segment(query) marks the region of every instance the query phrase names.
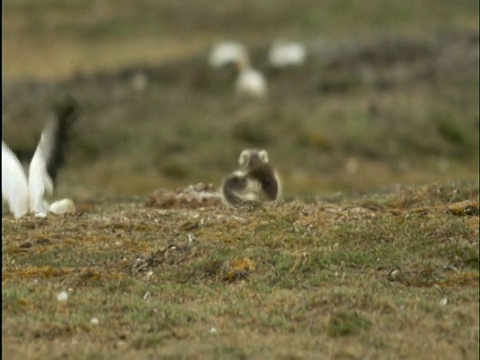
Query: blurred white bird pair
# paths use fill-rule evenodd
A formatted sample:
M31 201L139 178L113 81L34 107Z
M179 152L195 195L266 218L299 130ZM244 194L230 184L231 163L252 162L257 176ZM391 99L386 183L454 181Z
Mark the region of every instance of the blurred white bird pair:
M303 65L306 61L307 53L305 46L298 42L288 42L280 40L276 40L271 47L268 56L268 60L271 67L278 68ZM249 55L244 45L231 41L225 41L215 45L210 54L209 60L211 67L218 68L230 63L242 63L249 62Z
M39 217L44 217L50 212L57 214L61 214L75 211L75 206L72 200L65 199L49 204L45 198L46 193L51 195L53 193L56 174L63 161L64 149L69 129L77 116L77 105L71 101L57 109L52 120L47 123L42 133L29 167L28 174L28 179L19 160L2 139L2 198L8 205L10 210L16 218L22 217L30 211Z
M235 84L235 91L239 96L261 99L266 97L268 93L267 81L264 75L259 70L255 69L251 66L249 55L245 47L241 44L234 42L229 41L219 43L213 48L209 58L210 65L215 68L219 68L230 63L235 64L239 72ZM275 41L269 52L268 58L271 67L276 68L282 68L303 65L306 59L306 50L304 46L297 42L293 42Z

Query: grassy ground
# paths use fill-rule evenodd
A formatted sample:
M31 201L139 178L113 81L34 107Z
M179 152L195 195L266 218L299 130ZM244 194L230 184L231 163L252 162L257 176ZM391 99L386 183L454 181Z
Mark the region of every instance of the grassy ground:
M478 174L479 137L478 2L441 0L435 3L412 1L336 1L216 2L201 0L186 4L178 1L43 1L2 1L2 122L3 138L25 162L32 156L40 132L55 102L70 93L82 106L65 166L59 177L55 197L73 197L79 209L77 214L43 219L2 217L3 353L8 359L61 358L87 359L132 358L319 358L386 359L409 358L477 358L479 333ZM283 178L285 203L247 211L226 210L222 207L160 209L146 206L148 195L158 188L174 189L200 182L219 184L235 167L240 150L250 147L264 147ZM207 64L209 46L219 38L241 40L248 46L254 66L266 73L270 96L263 102L242 101L232 94L234 74L228 69L213 71ZM275 73L265 61L268 47L278 37L299 39L307 45L309 56L305 67ZM145 90L135 85L139 77L147 80ZM67 302L56 300L62 290L69 294Z
M380 194L312 203L294 202L267 206L251 211L226 211L218 207L162 209L147 208L140 202L80 204L84 211L64 217L50 217L41 221L31 217L19 220L3 217L3 351L6 358L67 358L82 359L165 357L182 358L389 358L475 358L478 354L478 288L479 284L478 217L478 184L462 183L398 189ZM70 294L66 302L57 301L57 295L64 290Z

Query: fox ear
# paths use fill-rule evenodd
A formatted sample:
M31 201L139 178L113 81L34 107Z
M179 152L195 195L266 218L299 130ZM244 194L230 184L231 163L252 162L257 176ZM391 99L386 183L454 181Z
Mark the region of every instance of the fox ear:
M247 163L249 158L249 151L247 150L245 150L241 152L238 162L240 166L240 167L244 167Z
M268 163L269 161L268 155L267 151L263 150L259 151L258 155L260 159L263 163Z

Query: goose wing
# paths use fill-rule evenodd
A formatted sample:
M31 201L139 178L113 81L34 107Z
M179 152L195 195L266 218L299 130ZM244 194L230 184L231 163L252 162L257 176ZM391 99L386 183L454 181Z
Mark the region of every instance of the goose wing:
M20 162L16 156L6 144L2 140L2 197L6 202L16 218L20 217L26 214L29 208L28 195L28 182L23 168Z
M54 185L58 172L64 162L65 149L67 144L71 127L76 119L78 112L78 107L75 100L70 98L57 106L55 110L53 119L49 121L42 132L41 136L29 168L29 178L28 183L30 202L30 208L36 215L45 215L48 211L48 203L44 200L45 192L49 194L53 193Z

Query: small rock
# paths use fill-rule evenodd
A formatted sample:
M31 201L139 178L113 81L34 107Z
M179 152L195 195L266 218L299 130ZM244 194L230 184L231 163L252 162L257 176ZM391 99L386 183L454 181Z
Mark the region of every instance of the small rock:
M57 296L57 300L60 302L66 302L68 299L68 293L65 291L61 291Z
M71 213L75 212L76 210L75 206L72 200L68 199L63 199L55 202L50 205L50 211L55 214L60 215L60 214Z

